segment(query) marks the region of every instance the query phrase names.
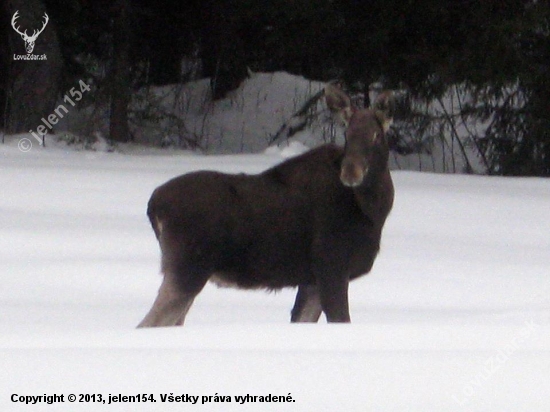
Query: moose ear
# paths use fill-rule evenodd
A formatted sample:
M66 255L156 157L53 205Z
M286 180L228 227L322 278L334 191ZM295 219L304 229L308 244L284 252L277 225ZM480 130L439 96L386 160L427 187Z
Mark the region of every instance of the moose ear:
M395 99L394 94L390 91L383 91L377 98L372 106L372 108L375 112L378 119L382 125L385 133L387 132L393 121L395 110Z
M326 103L329 109L341 120L343 124L347 127L349 124L350 119L353 113L353 111L350 98L338 87L332 84L328 84L324 89Z

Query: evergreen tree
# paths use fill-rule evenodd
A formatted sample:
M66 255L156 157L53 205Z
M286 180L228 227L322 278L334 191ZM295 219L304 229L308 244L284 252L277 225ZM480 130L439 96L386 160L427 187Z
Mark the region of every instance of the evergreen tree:
M237 87L247 74L247 68L257 71L284 70L310 78L324 81L338 79L364 93L372 83L406 91L410 101L422 102L423 107L439 102L450 90L459 89L469 98L459 112L436 118L424 112L409 120L411 136L418 135L406 151L425 140L422 135L442 122L452 123L456 117L475 120L487 125L486 129L459 138L460 147L475 147L490 173L509 175L550 175L549 111L550 91L550 14L548 2L533 0L482 0L470 1L436 0L403 1L399 0L274 0L268 3L249 0L158 0L153 3L143 0L92 1L84 0L34 0L27 2L13 0L3 5L0 35L12 49L22 41L8 23L17 7L37 21L46 9L52 21L40 38L40 47L48 47L48 65L14 64L5 48L0 51L0 72L7 81L0 88L0 97L4 103L3 119L8 131L28 131L46 113L50 112L56 94L84 77L93 79L94 91L88 95L97 105L113 102L112 111L113 138L128 139L128 133L124 129L128 95L142 85L175 83L183 80L180 64L183 58L200 59L203 76L211 78L213 95L216 99ZM37 100L31 97L44 92L49 98ZM38 84L47 85L48 91L38 88ZM121 9L129 10L122 19ZM58 80L63 73L61 88Z

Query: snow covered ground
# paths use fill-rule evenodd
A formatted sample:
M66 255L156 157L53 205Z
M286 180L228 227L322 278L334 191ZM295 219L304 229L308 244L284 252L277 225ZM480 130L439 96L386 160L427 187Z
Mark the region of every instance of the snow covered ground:
M18 135L0 146L0 368L0 410L5 411L382 411L550 411L550 179L514 179L393 172L397 200L384 232L382 250L371 274L352 283L350 290L352 325L289 325L289 313L294 297L293 289L274 293L236 291L207 286L190 311L184 328L134 329L150 307L160 283L158 246L144 212L152 189L175 175L198 169L256 173L284 159L275 149L259 155L209 156L134 150L131 154L90 152L34 147L24 154L17 147ZM147 403L109 403L117 396L146 394ZM22 403L55 394L63 396L63 403ZM281 396L291 402L259 402L269 395ZM168 403L170 393L190 402ZM75 404L68 401L70 393L77 396ZM237 398L248 394L258 398Z

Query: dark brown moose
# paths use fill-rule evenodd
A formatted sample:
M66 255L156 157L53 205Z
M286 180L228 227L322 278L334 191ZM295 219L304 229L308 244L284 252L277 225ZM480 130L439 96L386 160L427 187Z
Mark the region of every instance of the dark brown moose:
M394 190L388 166L389 150L385 135L393 117L393 98L389 92L381 94L372 108L359 110L352 107L349 98L338 88L329 84L325 90L326 102L330 109L338 114L347 127L345 149L328 144L286 161L257 175L232 175L209 171L198 171L174 178L155 190L148 204L148 215L162 252L161 268L164 278L153 306L138 327L182 325L193 300L209 280L221 285L245 289L299 287L291 315L291 322L317 322L323 311L328 322L349 322L348 282L370 271L379 250L382 228L393 204Z

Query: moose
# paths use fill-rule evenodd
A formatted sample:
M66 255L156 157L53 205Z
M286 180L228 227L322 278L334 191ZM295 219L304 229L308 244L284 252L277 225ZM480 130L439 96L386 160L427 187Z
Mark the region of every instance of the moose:
M346 143L344 148L331 144L324 145L281 163L257 175L227 174L211 171L197 171L174 178L156 189L150 198L147 213L161 250L161 269L163 280L152 308L137 327L150 327L183 325L187 313L195 298L210 279L219 286L275 290L287 287L299 287L291 314L291 322L317 322L324 311L327 322L349 322L348 285L350 281L370 271L378 253L383 226L393 204L394 190L388 166L389 150L386 133L391 124L395 105L391 92L382 92L370 109L358 109L352 106L350 98L338 87L328 84L324 94L327 105L340 119L346 128Z
M17 10L13 16L11 21L13 29L19 34L20 34L25 43L25 47L28 54L32 53L34 49L36 40L45 28L49 20L48 14L44 13L44 20L42 28L38 30L34 30L31 36L27 35L27 31L21 32L19 28L16 25L16 21L19 16Z

